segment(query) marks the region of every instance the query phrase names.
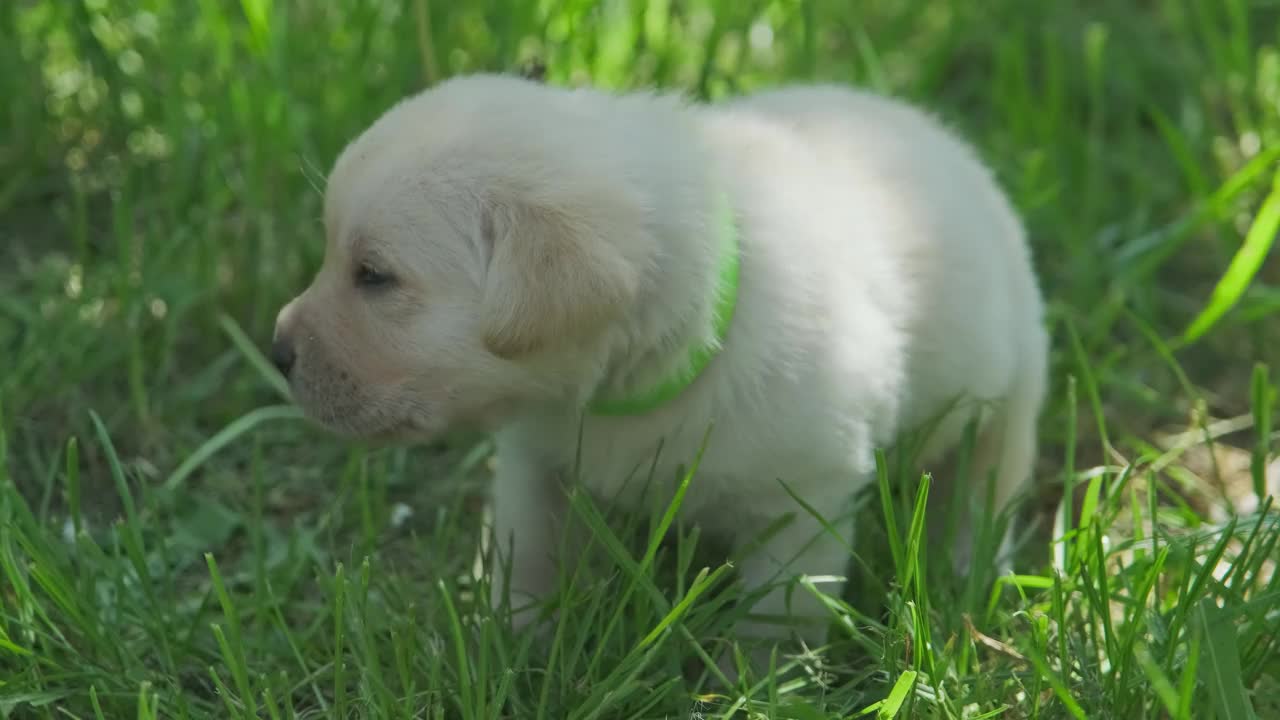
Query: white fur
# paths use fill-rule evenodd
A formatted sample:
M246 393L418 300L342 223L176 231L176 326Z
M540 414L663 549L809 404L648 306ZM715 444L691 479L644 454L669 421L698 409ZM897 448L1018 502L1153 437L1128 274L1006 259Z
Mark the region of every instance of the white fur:
M656 478L669 478L694 456L710 423L715 431L682 507L687 517L734 543L748 542L781 513L796 513L793 522L740 568L748 585L767 582L792 555L787 573L843 574L848 552L785 494L780 478L814 507L833 515L874 476L873 452L960 400L991 402L979 445L979 471L998 467L997 501L1005 506L1031 476L1037 417L1045 390L1046 346L1041 300L1020 223L986 169L963 144L919 112L893 100L835 87L790 87L712 106L692 106L670 96L556 89L506 77L472 76L453 80L393 107L342 154L329 181L326 215L330 247L321 281L282 313L280 333L302 336L293 385L312 414L351 434L378 434L395 425L402 437L423 438L464 420L480 422L497 433L494 539L513 548L511 592L543 596L555 586L555 550L567 507L560 487L575 459L582 408L595 393L637 390L669 374L690 345L710 338L710 288L718 271L717 197L726 192L736 213L741 249L739 301L725 347L701 376L674 401L643 417L586 417L579 478L598 495L640 509L642 482L621 486L663 446ZM413 279L393 321L376 301L341 288L354 254L350 230L386 247ZM378 422L335 421L342 408L321 389L326 370L306 371L307 353L323 351L354 369L354 388L339 398ZM930 457L955 445L974 406L971 401L952 412L931 439ZM365 338L353 341L324 316L337 303ZM822 616L822 610L803 590L793 596L793 613ZM377 351L397 373L360 372ZM755 610L781 614L783 593L775 590ZM748 623L743 634L778 631ZM538 284L554 271L553 288Z

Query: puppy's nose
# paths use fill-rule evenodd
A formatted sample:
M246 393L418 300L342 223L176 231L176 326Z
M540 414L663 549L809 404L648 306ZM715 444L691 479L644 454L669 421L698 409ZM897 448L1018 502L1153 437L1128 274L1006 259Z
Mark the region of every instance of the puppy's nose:
M295 363L296 355L293 344L284 336L279 335L273 340L270 351L270 359L278 370L287 378L290 374L291 370Z

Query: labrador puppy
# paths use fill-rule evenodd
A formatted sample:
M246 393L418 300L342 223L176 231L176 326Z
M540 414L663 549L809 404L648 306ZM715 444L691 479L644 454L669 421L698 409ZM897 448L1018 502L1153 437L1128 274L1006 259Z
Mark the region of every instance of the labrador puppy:
M458 426L486 428L497 436L492 536L511 564L509 584L495 583L494 600L547 597L557 585L559 537L570 515L565 492L570 476L600 498L639 510L655 490L633 477L656 461L654 477L670 477L704 450L680 512L736 547L751 542L783 514L791 517L738 567L748 588L770 588L753 607L753 615L787 615L797 622L745 621L740 637L780 638L793 627L807 643L821 643L827 610L810 592L789 593L775 578L843 574L848 538L834 537L792 495L834 520L875 473L874 452L919 427L931 428L921 458L939 458L956 446L971 420L979 427L966 488L956 488L956 502L984 498L976 479L992 478L996 509L1005 510L1031 477L1037 419L1045 393L1047 341L1041 299L1022 225L991 175L968 147L924 114L892 99L830 85L784 88L707 106L674 95L554 88L518 77L475 75L455 78L395 105L341 152L325 188L325 262L310 286L280 311L271 355L303 408L313 419L346 437L420 443Z

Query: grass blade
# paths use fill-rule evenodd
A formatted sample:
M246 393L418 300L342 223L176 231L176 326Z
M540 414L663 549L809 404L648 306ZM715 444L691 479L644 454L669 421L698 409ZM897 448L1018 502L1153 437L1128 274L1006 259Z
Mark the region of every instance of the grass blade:
M1267 477L1272 425L1272 411L1276 398L1276 389L1269 383L1267 366L1259 362L1254 368L1251 391L1252 400L1251 404L1254 423L1254 431L1256 439L1251 459L1251 473L1254 492L1260 504L1269 494L1267 487Z
M1235 627L1230 613L1218 607L1212 598L1206 597L1199 602L1196 612L1196 618L1204 638L1202 649L1203 655L1200 666L1200 679L1207 686L1210 703L1218 720L1255 720L1256 716L1246 693L1242 680L1240 657Z
M878 720L891 720L897 716L909 694L914 686L918 673L912 670L908 670L903 672L894 685L884 703L879 709L877 713Z
M1084 710L1073 696L1066 684L1048 665L1042 656L1035 649L1027 648L1026 655L1036 668L1040 676L1049 683L1055 695L1076 720L1086 720L1087 716Z
M1190 344L1202 337L1238 302L1261 267L1280 229L1280 169L1275 176L1272 189L1248 230L1243 244L1236 253L1226 271L1214 289L1208 304L1194 320L1183 334L1183 341Z
M276 392L284 401L292 401L292 395L288 382L267 358L256 344L230 316L219 313L218 322L233 344L249 363Z
M259 425L276 420L300 419L304 417L302 411L294 405L278 405L258 408L237 419L198 447L166 480L163 487L165 491L171 493L179 489L188 477L211 457Z

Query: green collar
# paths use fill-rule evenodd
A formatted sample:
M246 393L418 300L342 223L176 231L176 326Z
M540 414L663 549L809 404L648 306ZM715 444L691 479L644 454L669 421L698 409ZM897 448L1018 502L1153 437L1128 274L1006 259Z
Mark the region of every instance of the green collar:
M589 406L590 413L600 416L622 416L647 414L680 394L699 376L724 345L737 303L739 282L740 252L738 232L733 209L727 197L721 197L717 218L721 249L719 276L715 291L713 325L713 337L709 342L690 348L683 369L648 390L628 396L609 399L596 398Z

